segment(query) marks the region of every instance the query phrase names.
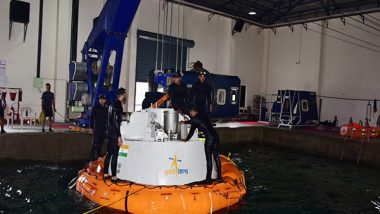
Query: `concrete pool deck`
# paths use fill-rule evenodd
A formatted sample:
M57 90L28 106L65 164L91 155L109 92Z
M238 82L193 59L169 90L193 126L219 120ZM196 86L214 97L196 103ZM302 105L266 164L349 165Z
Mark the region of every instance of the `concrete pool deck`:
M92 136L88 134L73 132L56 132L54 133L16 133L0 134L0 159L25 160L60 162L84 160L88 158L89 152L91 145ZM217 128L221 141L221 146L233 145L238 143L253 144L265 144L292 149L296 151L319 155L339 160L344 146L344 138L335 133L327 132L304 130L298 130L294 129L290 130L263 126L248 126L232 128L226 127ZM369 143L364 142L360 156L360 163L371 165L380 166L380 139L371 139ZM361 139L354 140L347 139L343 155L343 160L357 161L359 155L361 143Z

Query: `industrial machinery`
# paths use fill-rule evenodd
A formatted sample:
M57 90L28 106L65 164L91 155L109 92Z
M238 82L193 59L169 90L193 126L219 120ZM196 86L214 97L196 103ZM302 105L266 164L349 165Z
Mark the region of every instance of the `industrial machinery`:
M138 8L141 0L107 0L99 16L94 21L93 29L83 47L82 52L82 62L71 62L69 68L70 71L69 86L70 97L69 97L71 112L82 112L81 118L77 121L79 126L86 127L89 125L89 121L91 110L98 102L98 96L105 93L108 103L113 102L116 98L116 93L119 86L120 73L122 62L123 52L125 39ZM109 63L111 55L116 59L113 65Z

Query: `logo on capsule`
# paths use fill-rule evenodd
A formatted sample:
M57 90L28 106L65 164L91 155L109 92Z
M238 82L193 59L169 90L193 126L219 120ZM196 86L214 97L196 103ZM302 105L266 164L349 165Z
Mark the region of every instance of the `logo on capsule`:
M188 169L180 168L179 167L179 163L182 163L182 160L178 159L176 155L173 156L175 157L170 157L169 160L171 160L171 166L169 170L165 170L165 175L171 175L173 174L178 176L179 175L184 174L188 174Z

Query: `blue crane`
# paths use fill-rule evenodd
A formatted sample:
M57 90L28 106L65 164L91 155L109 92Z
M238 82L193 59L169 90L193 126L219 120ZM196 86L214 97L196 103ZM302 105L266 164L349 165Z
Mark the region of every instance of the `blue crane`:
M98 96L101 94L106 94L108 103L113 102L116 98L116 93L119 86L120 74L123 56L124 42L140 3L140 0L107 0L99 16L94 21L93 28L82 49L82 62L70 62L70 104L83 112L82 117L78 120L78 124L83 127L88 126L91 109L98 104ZM115 61L112 67L109 64L111 53L114 52ZM79 105L77 101L82 101L83 107Z

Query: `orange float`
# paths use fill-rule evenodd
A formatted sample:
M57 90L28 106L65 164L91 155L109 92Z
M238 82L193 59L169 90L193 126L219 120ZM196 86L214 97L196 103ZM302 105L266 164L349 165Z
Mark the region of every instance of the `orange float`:
M80 171L76 183L76 190L81 193L87 198L101 206L91 211L102 207L106 207L131 213L164 213L168 214L175 213L209 213L226 208L234 204L238 203L246 192L245 180L244 175L229 158L222 155L220 157L222 165L222 175L224 182L215 182L208 184L192 184L176 186L155 186L138 184L125 181L116 183L112 183L109 179L103 181L103 159L91 162L86 169Z

